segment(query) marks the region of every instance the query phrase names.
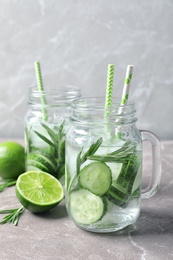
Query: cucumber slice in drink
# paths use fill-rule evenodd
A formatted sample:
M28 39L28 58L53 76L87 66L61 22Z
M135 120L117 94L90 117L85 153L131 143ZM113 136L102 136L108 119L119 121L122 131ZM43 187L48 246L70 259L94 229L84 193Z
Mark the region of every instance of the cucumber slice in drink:
M106 193L109 189L112 181L111 171L110 169L105 163L101 162L94 162L87 165L80 171L79 176L79 182L81 186L96 195L101 196Z
M129 156L129 160L128 161L123 163L120 174L119 175L116 182L120 185L125 189L127 189L128 193L131 194L135 179L140 165L140 161L137 154L133 154Z
M129 198L128 194L127 197L124 198L117 194L117 190L115 191L114 189L110 189L108 193L106 195L107 199L116 205L123 208L126 208L128 204L130 196Z
M124 200L128 199L129 195L128 194L126 189L125 191L125 189L121 187L121 185L114 183L115 184L111 185L110 190L109 189L108 193L113 194L115 194Z
M50 160L50 156L48 157L49 156L41 151L40 152L40 153L36 152L34 153L30 153L27 157L27 163L31 165L32 165L32 161L34 161L41 164L45 167L47 168L49 173L54 174L56 170L57 166L57 164L55 160L51 158ZM39 166L38 167L39 169Z
M132 194L140 187L141 187L142 178L141 173L142 169L142 165L140 165L138 169L138 171L135 178L131 192Z
M27 163L27 171L34 171L38 170L36 171L41 171L49 173L49 170L46 166L39 162L34 160L28 160Z
M135 162L133 164L133 171L129 180L128 191L128 192L132 194L133 192L136 188L135 186L139 186L140 182L141 184L140 176L141 178L140 174L141 166L139 159L140 158L136 158Z
M91 224L100 220L103 216L105 212L105 201L103 201L103 199L96 195L85 189L81 189L71 192L71 193L69 197L70 209L71 215L74 220L76 223L85 224Z

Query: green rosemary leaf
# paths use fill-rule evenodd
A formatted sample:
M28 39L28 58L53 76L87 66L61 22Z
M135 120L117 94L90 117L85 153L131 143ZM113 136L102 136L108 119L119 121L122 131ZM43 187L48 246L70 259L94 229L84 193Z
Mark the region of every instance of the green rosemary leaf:
M77 177L79 175L81 163L81 157L80 159L81 155L83 149L82 148L77 157L76 164L76 169Z
M7 222L5 218L3 218L3 219L0 223L1 224L6 224L8 221Z
M49 139L40 133L36 131L35 132L43 141L50 145L50 153L55 159L55 160L51 162L54 164L54 168L57 170L52 174L58 179L62 179L61 178L65 173L65 139L64 124L64 120L60 126L55 126L54 130L53 130L43 123L41 124L44 129L45 127L45 129L50 137L50 139ZM46 155L43 156L47 157L49 159Z
M57 136L57 144L58 142L57 149L57 165L58 179L60 179L64 174L65 176L65 135L64 124L64 120L63 123L59 126Z
M47 125L42 123L41 125L46 129L54 144L55 148L57 147L58 143L56 134L54 133L52 129L47 126Z
M12 186L14 186L16 184L16 180L14 180L8 179L10 180L6 180L2 182L1 180L0 183L0 192L1 192L6 188Z
M12 222L16 227L19 221L19 219L24 210L24 207L22 207L18 209L14 214L12 218Z
M77 157L76 163L76 167L77 175L78 177L80 170L80 166L87 160L89 156L91 156L97 151L100 146L102 142L102 138L99 138L96 142L91 145L88 150L84 153L82 157L81 158L81 154L83 150L83 148L82 148Z
M5 214L14 212L18 209L11 209L7 210L0 210L0 214Z
M127 141L121 148L110 153L102 155L91 155L87 157L87 159L97 161L105 162L109 162L124 163L129 161L129 159L130 159L132 162L134 158L133 157L129 158L129 156L133 153L136 148L136 145L134 144L129 147L130 143L131 145L132 143L131 141Z
M54 147L54 144L47 138L43 135L36 131L34 131L40 138L51 146Z
M122 157L118 156L116 157L104 155L100 156L98 155L94 155L92 156L88 156L87 159L96 161L107 162L111 162L109 163L114 162L119 163L123 163L129 160L129 158L127 157Z
M0 223L1 224L11 223L15 225L16 227L18 223L21 215L24 211L25 210L23 206L22 207L15 209L6 210L2 210L1 209L0 214L9 214L7 215L6 215Z
M58 132L60 139L64 134L64 122L65 122L64 120L60 126L59 127Z
M58 146L58 152L57 150L58 154L58 157L59 161L61 164L65 162L65 134L60 136L59 135Z
M91 156L97 151L100 146L102 142L102 138L99 138L96 142L91 145L90 147L84 154L81 158L81 160L80 164L83 164L87 159L87 157Z
M14 214L15 213L11 213L9 214L3 218L3 222L5 223L9 222L10 223L12 218ZM0 223L1 223L1 222L0 221Z
M132 154L136 147L136 144L132 143L131 141L127 141L121 148L116 150L113 152L109 153L109 155L114 155L124 153L122 154L128 153L129 155L130 151ZM130 145L131 143L131 147Z

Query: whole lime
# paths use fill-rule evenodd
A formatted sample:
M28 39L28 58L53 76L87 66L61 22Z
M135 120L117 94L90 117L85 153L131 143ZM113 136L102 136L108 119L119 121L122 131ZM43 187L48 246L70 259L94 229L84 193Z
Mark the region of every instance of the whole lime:
M20 144L16 142L8 141L0 144L0 177L2 177L4 179L17 179L17 178L21 173L25 172L25 154L24 147Z

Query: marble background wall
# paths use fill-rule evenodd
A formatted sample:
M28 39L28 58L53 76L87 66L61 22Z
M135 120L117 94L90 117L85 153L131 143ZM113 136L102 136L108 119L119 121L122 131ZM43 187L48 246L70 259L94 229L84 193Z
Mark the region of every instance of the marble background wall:
M23 120L27 107L27 92L29 87L36 85L34 66L34 60L41 61L44 86L56 86L62 84L71 84L80 86L84 96L104 96L105 92L107 68L108 63L115 63L115 90L114 95L119 96L121 95L124 78L127 64L134 64L134 70L133 79L131 87L130 97L135 100L138 113L138 128L153 131L162 139L173 139L173 32L173 0L148 0L144 1L134 0L48 0L0 0L0 137L13 138L23 137Z

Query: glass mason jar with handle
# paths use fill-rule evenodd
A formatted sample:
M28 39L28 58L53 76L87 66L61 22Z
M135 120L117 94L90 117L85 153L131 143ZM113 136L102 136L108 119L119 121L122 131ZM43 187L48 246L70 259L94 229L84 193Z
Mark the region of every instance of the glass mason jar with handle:
M141 197L149 197L155 194L159 186L161 174L160 143L159 140L153 133L146 131L139 131L136 126L135 108L135 104L129 101L127 105L119 106L119 100L113 100L113 105L106 113L107 115L105 119L104 99L100 98L94 98L86 99L82 98L73 102L71 112L71 125L67 131L66 140L66 158L65 195L67 212L77 226L85 230L95 232L111 232L120 230L135 222L139 216L140 212L140 205ZM152 146L152 156L153 170L150 184L144 192L142 189L142 141L149 141Z
M81 92L79 88L74 86L60 86L54 89L51 88L40 91L35 88L29 88L29 107L27 113L25 117L25 132L26 166L26 170L41 170L49 173L53 175L64 184L65 166L65 133L68 127L68 119L70 115L70 107L72 102L77 98L81 97Z

